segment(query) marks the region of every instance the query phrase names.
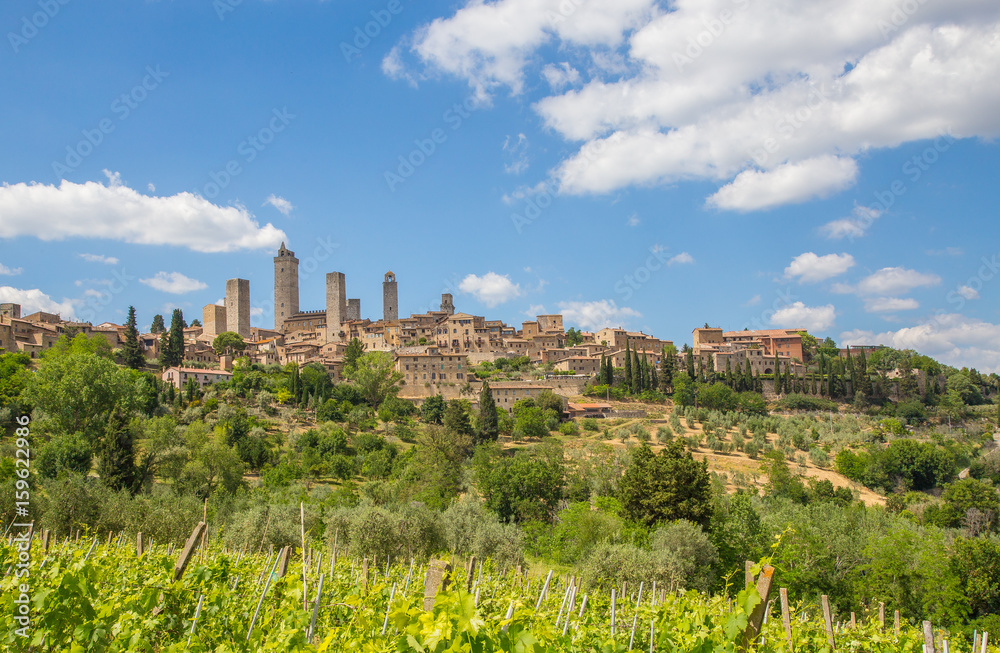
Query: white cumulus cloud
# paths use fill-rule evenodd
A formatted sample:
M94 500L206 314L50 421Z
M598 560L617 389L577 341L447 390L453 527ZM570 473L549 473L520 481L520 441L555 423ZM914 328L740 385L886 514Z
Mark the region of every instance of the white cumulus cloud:
M500 275L491 271L482 276L478 276L474 274L469 274L460 282L459 287L460 292L471 295L486 306L492 308L511 300L521 295L522 291L519 285L513 282L508 275Z
M0 302L7 303L15 303L21 305L21 315L29 315L39 311L58 314L64 319L72 321L76 319L75 309L80 301L65 298L61 301L55 300L39 289L20 289L8 286L0 286Z
M170 272L160 271L154 277L145 279L139 279L140 283L148 286L160 291L175 294L183 294L206 289L208 285L195 279L190 278L179 272Z
M708 204L717 208L740 211L762 210L784 205L804 202L811 199L825 197L854 185L858 172L857 165L853 159L831 156L823 156L804 161L784 164L772 170L749 170L742 172L730 183L720 189L708 199Z
M287 236L269 223L262 227L245 208L218 206L199 196L186 192L164 197L146 196L122 184L117 173L110 173L108 185L95 182L75 183L64 180L57 186L37 183L4 184L0 189L0 238L35 237L47 241L71 238L102 238L136 244L181 246L195 251L208 253L277 248Z
M776 311L770 319L771 325L781 328L803 328L811 332L824 332L834 325L836 314L835 307L829 304L824 306L812 307L807 306L800 300Z
M22 268L11 268L0 263L0 276L15 276L21 274L23 270Z
M875 297L865 299L865 310L872 313L891 312L917 309L920 305L917 300L910 298Z
M708 203L726 210L752 211L823 197L852 186L858 173L856 160L871 151L936 138L941 151L958 138L992 138L1000 134L1000 84L1000 5L994 0L913 3L915 11L901 14L899 0L753 0L674 0L668 3L651 0L462 0L456 8L413 31L386 59L385 70L400 78L400 68L423 68L421 75L445 74L465 81L483 104L504 90L517 96L529 89L544 94L532 107L546 126L574 148L550 173L555 186L569 194L609 193L623 188L700 180L723 184ZM823 230L831 238L858 237L867 227L848 217Z
M667 262L668 266L683 264L694 264L695 260L692 255L687 252L682 252L670 258Z
M294 208L291 202L284 198L271 194L266 199L263 205L269 205L273 207L285 216L289 216Z
M82 253L78 255L88 262L101 263L111 265L115 265L119 263L119 258L86 253Z
M820 228L820 233L830 239L854 239L864 236L873 223L884 213L880 209L863 206L855 206L851 217L840 218L827 223Z
M935 286L941 284L941 277L932 273L923 273L902 267L891 267L881 269L859 282L856 291L863 295L876 296L893 296L903 294L917 288Z
M574 324L583 330L592 331L607 327L624 325L631 318L641 317L641 313L629 307L619 307L614 300L603 299L588 302L578 301L571 301L559 302L558 306L566 324Z
M840 334L841 345L874 345L881 344L900 349L911 349L956 367L973 367L982 372L1000 372L1000 325L958 314L941 314L926 322L897 330L878 333L862 330L854 330Z
M849 254L832 254L820 256L812 252L806 252L794 258L784 272L785 278L791 279L796 278L803 283L814 283L826 280L843 274L855 264L854 258Z

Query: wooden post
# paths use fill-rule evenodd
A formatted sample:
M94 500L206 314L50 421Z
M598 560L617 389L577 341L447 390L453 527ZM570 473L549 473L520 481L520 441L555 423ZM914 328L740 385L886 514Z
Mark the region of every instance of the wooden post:
M895 609L894 616L894 635L898 640L900 633L900 611Z
M50 529L44 529L42 536L42 543L43 551L46 555L48 553L50 542Z
M473 584L475 575L476 567L476 556L473 555L470 560L468 568L467 577L466 581L467 591L471 591Z
M182 552L180 557L175 565L174 578L175 583L181 579L195 547L200 537L206 528L206 522L200 522L195 528L191 535L188 539Z
M790 651L794 650L791 625L788 597L788 593L786 588L780 588L779 592L782 612L782 619Z
M286 545L281 551L279 555L278 570L278 574L279 578L282 578L286 575L290 560L291 550L290 546Z
M754 577L752 571L754 564L752 561L747 560L745 563L745 587L748 589L754 585Z
M270 511L268 509L268 515L261 541L260 545L258 549L258 555L262 551L268 529L271 517Z
M361 583L363 591L367 593L368 583L368 569L369 565L367 557L363 558Z
M306 551L306 546L304 524L304 502L300 502L300 522L302 545L302 570L303 592L303 610L308 610L307 574Z
M974 636L973 640L972 653L976 653L980 646L981 638L979 631L974 631Z
M856 617L854 612L851 612L851 617L850 626L852 630L856 629Z
M450 576L452 569L450 564L441 560L433 560L428 563L425 579L424 592L424 602L423 606L425 611L432 611L436 598L436 594L440 591L447 589L450 582Z
M884 602L880 602L879 607L879 615L880 627L883 631L885 628L885 606Z
M143 553L143 536L142 532L137 532L136 541L136 549L137 557L141 557Z
M822 595L821 600L823 612L828 643L832 651L836 650L834 631L833 632L832 616L827 595Z
M932 624L930 621L924 620L923 625L924 645L926 653L936 653Z
M204 501L203 517L203 521L206 525L206 528L203 530L200 548L200 558L203 562L205 551L205 541L207 534L207 508L208 498L206 497Z
M984 631L982 634L981 653L986 653L987 651L988 639L989 633Z
M750 647L759 634L766 612L775 569L771 566L765 564L757 582L756 588L761 600L748 617L748 623L743 635L739 649L745 651Z
M110 531L109 530L106 545L106 549L110 548L110 546L112 538L112 532Z

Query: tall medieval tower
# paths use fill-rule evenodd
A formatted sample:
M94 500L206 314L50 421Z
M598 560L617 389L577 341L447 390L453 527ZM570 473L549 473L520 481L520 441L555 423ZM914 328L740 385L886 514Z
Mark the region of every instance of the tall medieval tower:
M283 241L277 255L274 259L274 330L281 332L285 321L299 312L299 279L298 270L299 262L293 251L287 249Z
M345 274L340 272L331 272L326 275L326 316L327 342L341 342L340 332L342 323L346 320L347 308Z
M449 315L453 315L455 313L455 309L453 301L453 295L449 293L443 293L442 296L442 300L440 310L445 313Z
M396 278L393 272L390 271L385 274L383 285L383 320L387 322L398 321L398 295Z
M250 281L243 279L227 279L225 304L226 314L226 330L237 333L245 339L250 338Z

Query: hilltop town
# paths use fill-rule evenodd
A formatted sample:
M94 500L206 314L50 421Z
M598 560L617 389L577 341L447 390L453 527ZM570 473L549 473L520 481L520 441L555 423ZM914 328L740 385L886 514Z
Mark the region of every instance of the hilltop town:
M213 345L218 336L231 331L243 340L238 355L258 364L322 364L336 383L344 379L344 355L351 341L360 342L364 351L390 352L403 379L399 397L419 402L437 394L448 400L479 390L473 368L483 363L523 357L546 371L543 378L491 384L495 397L509 411L516 398L533 397L545 389L568 398L582 394L586 385L601 373L606 360L615 368L627 368L633 357L652 368L662 367L665 356L671 356L674 369L684 369L691 357L701 378L707 372L721 375L735 371L759 377L788 372L800 379L809 372L802 338L811 338L804 328L730 331L706 326L693 329L691 345L677 349L672 341L615 326L591 332L565 328L562 314L539 315L516 326L455 310L453 294L441 294L440 310L399 317L399 284L393 271L384 273L381 316L374 320L362 316L361 299L348 298L345 272L326 273L326 308L302 311L299 300L299 259L282 243L274 259L274 326L270 329L251 326L251 291L249 279L231 279L226 282L224 303L203 306L200 324L183 328L184 364L163 370L162 378L179 388L191 377L201 386L231 378L235 352L219 352ZM113 350L125 343L125 326L106 322L98 325L63 320L59 315L41 312L22 316L19 304L0 304L0 349L24 352L35 359L66 333L104 336ZM145 357L152 363L160 359L162 343L159 333L140 333L139 342ZM918 387L924 388L925 378L916 370ZM886 378L897 378L900 373L894 369Z

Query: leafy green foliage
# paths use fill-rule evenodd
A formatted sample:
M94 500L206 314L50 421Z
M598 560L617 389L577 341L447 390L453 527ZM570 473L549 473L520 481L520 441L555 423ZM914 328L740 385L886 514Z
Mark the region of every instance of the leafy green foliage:
M666 445L658 454L654 454L648 445L644 444L633 452L631 461L619 483L619 495L626 517L652 526L663 522L685 519L703 526L709 525L712 513L710 481L706 461L697 462L681 443L675 441Z

